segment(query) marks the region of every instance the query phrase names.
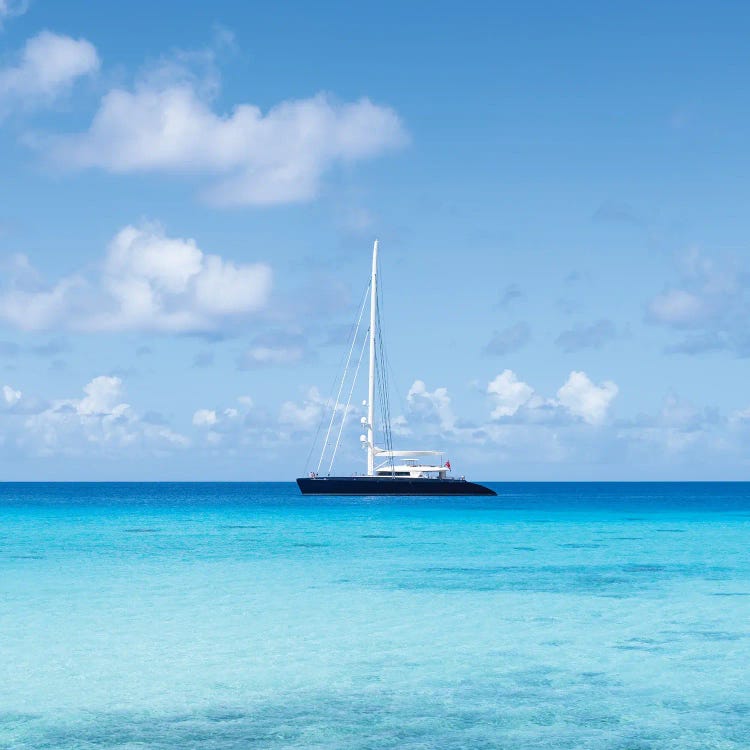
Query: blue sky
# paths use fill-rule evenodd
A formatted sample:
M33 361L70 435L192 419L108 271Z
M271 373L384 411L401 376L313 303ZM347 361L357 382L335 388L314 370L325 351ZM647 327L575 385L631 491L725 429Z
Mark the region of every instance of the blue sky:
M403 4L178 2L113 4L95 14L88 3L0 0L0 471L9 479L290 479L303 470L317 427L330 408L330 387L345 353L342 333L351 324L367 278L372 239L380 237L385 334L393 371L392 402L402 447L440 447L457 470L477 479L746 479L750 463L748 188L746 183L750 12L743 3L626 3ZM337 465L341 471L362 470L354 411Z

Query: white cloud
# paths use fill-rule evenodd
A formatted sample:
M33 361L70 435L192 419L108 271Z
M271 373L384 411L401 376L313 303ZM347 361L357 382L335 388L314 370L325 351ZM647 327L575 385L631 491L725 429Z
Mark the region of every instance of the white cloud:
M487 392L491 397L495 406L491 414L493 419L512 416L523 406L530 402L534 394L534 389L526 383L519 380L513 371L506 369L489 383L487 387Z
M252 347L245 352L240 359L240 369L252 369L258 367L294 364L301 361L305 355L305 351L303 347L299 346L280 346L268 345L266 346L258 346Z
M309 431L318 426L322 417L325 404L317 388L310 388L304 401L300 404L290 401L284 402L281 406L279 416L279 423L296 431Z
M217 415L215 410L203 409L199 409L194 414L192 420L193 425L201 427L215 425L217 422Z
M35 284L29 288L24 284L16 284L13 279L10 284L0 295L0 318L24 330L42 330L62 324L70 317L75 306L75 291L86 286L85 281L79 276L71 276L62 279L51 288L40 288Z
M28 0L0 0L0 31L2 28L4 20L24 14L28 8Z
M713 258L697 250L691 250L679 260L680 279L678 283L652 299L647 308L647 320L683 332L683 338L665 348L669 352L692 354L724 350L731 351L742 357L750 356L750 335L746 324L750 313L750 267L742 256Z
M241 396L228 406L216 406L198 409L194 412L192 421L198 435L200 444L219 460L223 461L229 456L241 456L243 460L263 458L269 465L278 462L280 456L297 451L308 452L308 444L325 413L330 414L331 404L323 399L315 387L307 390L300 402L290 400L271 406L265 398L262 405L256 405L251 396ZM346 452L353 442L348 437L342 440L342 452ZM316 436L322 439L322 432ZM286 463L284 471L289 471Z
M391 429L393 434L402 437L411 436L413 432L406 417L403 415L398 415L391 420Z
M192 424L205 432L206 441L211 445L217 445L223 442L225 435L240 434L244 425L244 420L252 405L251 403L244 403L240 400L242 408L228 407L221 409L209 409L205 408L199 409L193 414Z
M609 405L618 388L611 382L595 386L584 373L573 373L558 391L556 397L546 398L507 368L488 383L485 390L491 406L490 413L475 419L456 415L448 388L440 387L430 391L421 380L415 381L408 393L405 413L396 417L392 423L394 435L409 438L410 446L399 445L395 447L436 447L449 449L457 455L490 462L541 464L565 462L575 455L585 456L587 461L606 450L599 425L605 421Z
M17 65L0 70L0 110L5 110L12 106L26 107L49 103L68 91L76 79L96 72L99 67L99 60L95 47L85 39L76 39L47 31L43 31L27 41ZM0 6L0 19L2 14L2 6Z
M515 427L523 425L549 426L555 428L571 426L582 421L590 425L597 425L605 420L610 404L617 394L619 388L609 380L597 386L582 372L572 372L554 398L546 398L536 392L532 386L518 378L514 371L506 369L487 384L486 391L492 408L489 417L490 421L482 420L476 423L460 419L454 412L448 389L441 387L429 392L422 380L416 380L408 392L406 413L394 419L397 435L436 433L461 441L486 443L497 439L506 443Z
M232 454L239 447L256 452L262 447L276 447L287 438L277 420L271 417L268 410L256 407L252 398L245 395L237 398L233 405L224 407L202 408L194 412L192 422L199 431L208 447L218 449L221 445L222 457Z
M293 365L315 356L313 352L309 349L307 337L299 331L282 330L268 330L254 337L249 347L239 357L237 361L238 368L242 370L256 369L265 367Z
M449 432L455 428L456 418L452 408L451 401L447 388L439 387L432 391L428 390L423 380L415 380L409 390L407 396L407 406L411 418L416 417L425 422L431 422L437 424L442 431Z
M117 452L127 448L173 449L187 446L189 441L163 424L147 420L139 414L123 399L121 378L109 376L97 376L84 387L84 397L76 399L60 399L26 419L19 441L35 453L46 455L59 453L64 454L85 454L93 450L107 452L113 451Z
M589 424L599 424L606 418L609 407L619 390L616 384L610 381L605 381L599 386L595 385L583 371L572 371L566 383L557 391L557 398L560 404L572 414L581 418Z
M263 263L238 265L214 255L203 254L193 239L168 238L159 225L126 226L112 239L97 279L90 280L81 275L66 276L51 287L41 289L38 282L16 279L0 297L0 318L26 330L61 328L90 331L125 330L144 330L174 332L195 332L216 330L227 319L256 313L267 305L272 277L271 269Z
M405 415L393 419L395 448L440 448L450 458L457 472L470 472L481 479L478 467L496 477L499 470L518 479L541 475L547 478L626 478L633 465L639 466L639 478L675 477L683 473L694 478L702 476L701 456L710 455L714 465L746 466L750 433L750 408L723 418L715 408L700 409L670 395L658 413L627 420L606 419L613 392L612 384L593 384L586 374L574 371L554 398L544 398L534 391L511 416L490 419L488 415L476 425L455 415L450 393L443 386L430 390L421 380L412 385ZM257 413L251 400L240 398L231 407L200 410L209 416L193 419L203 438L204 449L212 450L217 460L233 456L258 459L287 477L289 456L304 458L321 416L330 415L331 403L323 400L316 389L311 389L300 402L286 401L276 413ZM339 447L338 464L347 472L361 465L363 457L358 438L361 426L353 419L345 426ZM327 471L332 447L339 437L337 420L320 470ZM525 384L513 374L499 381ZM317 435L321 443L325 429Z
M747 409L737 410L730 415L730 420L735 422L744 423L750 423L750 408L745 408Z
M349 163L376 156L405 142L407 137L400 119L393 110L364 98L354 102L338 102L324 92L307 99L283 101L265 112L253 104L239 104L230 112L214 112L209 97L216 91L177 66L165 66L167 72L155 73L139 81L132 90L114 89L105 94L87 132L49 138L42 144L56 163L74 169L97 168L116 173L157 172L208 176L210 180L203 197L220 206L267 205L310 200L317 195L322 175L336 164Z
M107 415L121 413L130 406L118 402L122 395L122 382L120 378L109 376L100 376L95 378L84 387L85 397L77 402L76 409L80 415L85 416Z
M4 385L2 391L4 400L7 406L11 407L15 405L22 397L22 392L11 387L7 385Z
M698 296L682 289L673 289L656 296L649 305L649 312L653 319L658 322L670 324L677 326L694 324L702 319L706 311L704 303Z

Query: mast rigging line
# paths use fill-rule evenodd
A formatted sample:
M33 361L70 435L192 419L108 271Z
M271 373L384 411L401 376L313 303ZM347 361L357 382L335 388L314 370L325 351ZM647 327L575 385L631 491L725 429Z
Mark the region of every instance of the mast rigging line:
M347 357L343 375L342 376L326 434L316 472L319 473L329 441L332 428L339 405L340 397L346 381L351 358L359 333L360 326L370 288L370 283L368 282L361 302L359 313ZM342 418L342 427L346 417L346 411ZM331 465L334 462L332 457Z
M383 303L381 284L377 283L380 273L378 258L378 243L376 239L373 249L373 258L371 278L365 289L348 351L344 368L327 428L315 474L319 474L332 441L335 421L342 405L341 398L349 378L353 355L359 336L368 295L370 299L370 324L364 337L349 390L347 401L342 413L327 472L330 477L348 415L365 348L369 342L370 355L367 407L367 417L361 421L367 426L366 444L368 456L368 476L375 475L376 434L374 429L376 400L380 419L379 430L387 459L386 464L390 464L391 474L395 469L392 438L389 375L390 364L386 354L382 332L382 319L381 310ZM325 417L319 423L315 441L320 433Z
M328 474L330 475L343 431L353 392L356 385L357 378L368 338L364 336L363 342L349 393L349 395L345 409L344 409L341 423L329 467Z
M389 378L387 357L382 334L382 319L381 314L382 306L382 279L378 289L377 320L377 365L376 370L378 387L380 398L381 428L385 450L392 453L393 449L391 422ZM389 459L392 474L396 470L392 454Z

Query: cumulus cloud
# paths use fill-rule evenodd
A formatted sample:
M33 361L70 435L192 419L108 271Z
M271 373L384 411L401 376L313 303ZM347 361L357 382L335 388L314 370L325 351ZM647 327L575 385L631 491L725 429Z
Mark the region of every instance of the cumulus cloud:
M486 354L502 356L520 349L528 342L531 336L530 328L528 324L524 322L520 322L502 330L494 332L492 337L486 346L484 350Z
M611 403L617 395L619 390L616 384L610 381L605 381L599 386L595 385L584 372L572 371L566 383L557 391L557 401L572 414L581 418L589 424L598 424L604 421Z
M33 396L30 397L19 389L5 383L0 390L0 414L11 419L24 415L38 413L45 405L41 400ZM4 442L4 435L0 431L0 443Z
M228 439L237 444L247 443L250 437L257 438L271 426L267 414L258 412L255 408L252 398L248 396L242 396L237 398L232 406L208 408L202 408L195 411L191 423L204 434L206 443L210 446L217 446L226 444Z
M47 31L43 31L27 41L16 65L0 70L0 112L7 112L12 107L30 107L48 104L67 92L78 78L95 73L99 67L99 59L95 47L85 39L77 39ZM2 18L2 6L0 6L0 21ZM5 8L11 7L6 3Z
M2 389L3 398L6 406L11 407L15 405L22 397L22 392L11 387L12 386L4 385Z
M83 397L57 400L26 419L18 439L20 443L33 452L43 455L60 454L71 455L89 453L93 451L118 453L125 449L140 449L145 448L161 450L187 447L189 440L163 424L145 418L123 400L123 384L121 378L110 376L98 376L83 387Z
M250 452L255 456L264 455L271 461L278 460L280 449L307 452L310 440L321 444L325 431L318 430L324 417L329 417L334 404L322 398L316 387L308 388L300 400L287 400L270 407L264 399L263 404L256 404L250 396L239 397L230 406L215 406L199 409L194 412L192 421L204 445L219 457L240 449ZM342 440L341 453L350 453L353 445L358 449L358 443L351 435L353 423L348 420L345 429L348 437ZM341 423L337 420L328 442L327 451L329 457ZM338 414L343 415L344 407L340 407Z
M250 396L241 396L228 406L214 406L194 411L192 421L204 445L218 456L225 457L239 449L250 452L255 456L262 455L273 461L278 459L280 447L287 449L291 446L295 449L301 445L307 450L306 441L310 439L318 428L325 413L330 413L332 405L323 399L316 388L309 388L299 403L288 399L275 407L263 406L255 403Z
M440 448L447 452L458 471L465 471L467 463L497 471L501 464L525 479L542 469L547 478L571 476L623 477L636 464L642 478L665 476L664 471L682 471L702 466L701 458L711 453L714 461L733 461L735 467L747 462L750 433L750 409L741 409L723 417L716 408L699 408L671 394L657 413L626 419L610 419L609 412L616 388L611 382L596 384L584 373L573 371L553 397L543 397L511 371L505 371L487 385L493 408L502 411L474 422L458 417L447 387L430 388L424 381L416 380L408 390L404 413L393 420L395 448ZM215 451L217 458L235 454L241 447L243 456L260 456L268 463L297 450L301 460L322 417L330 415L331 403L323 400L316 389L310 389L299 401L285 401L278 410L260 413L250 400L239 399L228 407L213 406L195 411L193 422L207 449ZM347 472L364 460L357 437L361 427L353 420L345 426L339 449L339 461ZM331 448L339 433L335 427L319 471L328 471Z
M200 250L194 240L168 237L159 225L147 224L140 226L127 226L116 235L110 244L98 275L92 279L80 274L68 275L49 287L39 283L37 275L25 272L12 278L9 286L0 295L0 318L25 330L60 328L88 331L136 330L174 332L204 332L217 330L225 321L258 312L266 306L270 293L272 277L271 269L263 263L237 264Z
M283 101L264 112L254 104L242 103L227 112L215 111L211 100L217 85L209 85L175 65L168 65L166 74L163 70L140 79L132 90L116 88L106 93L87 131L49 138L40 143L54 163L72 169L94 168L120 174L144 172L201 175L209 179L203 195L209 202L223 206L268 205L310 200L317 195L322 176L334 166L371 158L404 144L408 136L396 111L363 98L353 102L340 102L324 92L309 98Z
M422 380L416 380L407 393L406 413L394 419L395 431L400 435L424 434L438 434L455 440L484 443L508 439L511 434L504 427L523 425L545 425L561 427L576 425L599 425L606 420L612 402L619 390L614 383L607 381L597 386L582 372L572 372L553 398L540 395L530 384L520 379L511 369L505 369L488 383L486 389L491 408L489 417L477 424L460 419L455 413L447 387L439 387L430 391Z
M118 403L122 395L122 382L120 378L108 376L98 376L91 381L83 388L85 397L76 402L76 410L78 414L85 416L115 414L123 413L130 405Z
M602 434L610 435L615 423L606 418L618 387L609 381L597 386L583 373L573 372L554 396L545 397L507 368L488 383L485 390L490 406L490 412L477 418L466 418L457 414L449 391L444 387L429 389L423 381L416 380L408 391L405 411L392 421L393 433L398 439L409 438L410 446L398 445L394 447L427 447L453 450L478 460L495 462L558 463L576 455L585 455L587 462L606 449Z
M457 415L448 387L440 386L431 389L424 380L414 380L406 395L404 413L393 417L391 425L397 448L443 448L460 445L464 451L489 450L500 456L518 456L533 450L536 461L561 460L577 445L591 446L593 441L601 440L601 430L618 387L608 382L597 386L583 373L573 372L554 398L545 398L508 369L488 383L487 390L492 406L492 412L474 423ZM333 403L323 398L317 388L308 388L300 400L284 400L278 408L258 409L248 397L228 406L202 406L193 413L192 422L207 447L218 450L232 450L242 446L256 453L260 450L277 453L281 446L298 446L301 439L306 453L309 439L322 448L327 432L325 428L332 414ZM361 431L359 422L360 408L340 406L321 459L322 471L327 469L334 445L338 443L338 457L349 470L362 458L358 437ZM382 438L378 432L376 439L379 445ZM410 445L403 444L408 436Z
M407 394L404 413L392 420L395 448L442 449L458 473L469 470L477 477L498 476L498 471L515 479L543 478L633 478L632 466L638 466L637 478L705 478L706 456L711 456L711 467L721 466L744 471L750 454L750 408L739 409L725 417L715 408L695 406L671 393L658 412L620 420L609 417L616 386L610 382L595 383L584 373L573 371L554 395L546 398L509 370L490 381L487 388L493 410L502 405L501 414L487 414L473 422L457 415L450 392L445 386L429 387L423 380L414 381ZM285 401L280 408L260 413L250 400L239 399L228 407L213 406L195 411L194 424L205 450L212 451L217 461L228 456L256 457L266 467L274 465L283 476L288 470L288 458L296 452L301 464L322 417L326 425L332 404L322 399L316 389L311 389L298 401ZM364 458L358 439L360 425L353 419L345 425L338 452L338 463L346 473L363 464ZM337 422L318 471L328 472L331 448L338 438ZM312 468L316 469L318 451L312 451ZM321 443L325 429L317 435Z
M597 387L584 372L573 371L554 397L546 397L536 392L532 386L520 380L512 370L505 370L493 379L487 386L487 393L494 407L491 413L492 420L540 423L544 422L562 424L580 420L590 425L600 424L606 419L610 405L618 393L618 388L614 382L606 381Z
M216 411L212 409L199 409L194 414L192 420L193 425L201 427L212 426L216 424L218 420Z
M513 371L506 369L492 380L487 387L487 392L490 396L495 407L490 415L495 419L512 416L523 406L529 403L534 396L534 389L526 383L519 380Z
M570 353L586 349L600 349L618 336L618 329L611 320L601 319L589 325L579 325L564 331L557 337L556 344L561 347L564 352Z
M439 387L430 392L423 380L415 380L407 394L407 404L410 420L418 419L424 423L431 423L444 432L452 432L456 426L456 417L453 411L448 389L444 387ZM402 429L405 425L403 418L398 422Z
M647 318L650 322L667 327L681 334L680 338L666 347L666 351L692 354L722 350L731 351L742 357L750 356L750 335L747 324L750 313L750 268L745 260L734 258L713 258L697 250L692 250L679 260L680 278L678 282L654 297L647 306Z
M281 405L279 416L279 423L283 426L290 428L295 431L310 431L319 425L323 416L326 403L321 397L319 391L315 388L310 388L301 404L288 400Z

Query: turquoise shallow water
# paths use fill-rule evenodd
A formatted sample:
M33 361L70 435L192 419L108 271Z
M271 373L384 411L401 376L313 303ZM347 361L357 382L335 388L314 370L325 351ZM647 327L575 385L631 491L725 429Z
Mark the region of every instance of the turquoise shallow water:
M221 750L248 748L579 748L624 750L750 747L750 484L496 484L500 497L399 500L303 498L288 484L0 484L0 748L22 749L137 748Z

